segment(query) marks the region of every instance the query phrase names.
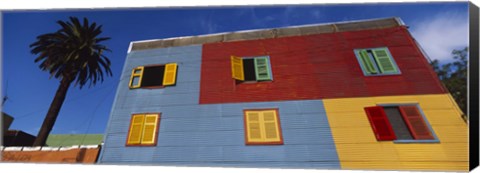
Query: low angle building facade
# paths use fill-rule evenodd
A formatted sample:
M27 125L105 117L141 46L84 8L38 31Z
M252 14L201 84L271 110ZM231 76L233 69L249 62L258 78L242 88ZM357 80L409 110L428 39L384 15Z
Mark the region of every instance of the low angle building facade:
M461 118L462 113L431 67L427 56L409 32L408 27L398 18L379 19L275 28L132 42L129 48L104 137L104 144L97 162L103 164L128 164L151 165L243 167L341 169L384 170L449 170L468 171L468 124Z

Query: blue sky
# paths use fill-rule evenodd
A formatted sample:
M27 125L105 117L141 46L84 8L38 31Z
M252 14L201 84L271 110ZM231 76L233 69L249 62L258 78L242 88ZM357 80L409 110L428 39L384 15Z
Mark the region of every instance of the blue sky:
M183 8L106 9L88 10L40 10L18 11L2 11L2 21L2 95L7 94L9 98L2 110L16 118L10 129L22 130L33 135L37 134L47 110L58 86L59 81L53 78L49 80L49 74L40 70L33 61L35 56L30 53L29 45L35 41L36 36L55 31L60 28L56 20L67 20L69 16L86 17L91 21L103 25L103 36L113 38L103 43L113 51L106 54L112 62L113 77L108 78L103 82L91 88L85 87L81 90L76 87L71 87L53 130L52 134L77 133L103 133L105 129L130 41L133 41L205 34L254 29L284 27L288 26L390 17L400 17L410 28L410 32L420 43L431 59L438 59L442 62L447 62L451 60L450 55L451 50L468 46L468 3L464 2L454 3L407 3L385 4L349 4L337 5L263 6Z

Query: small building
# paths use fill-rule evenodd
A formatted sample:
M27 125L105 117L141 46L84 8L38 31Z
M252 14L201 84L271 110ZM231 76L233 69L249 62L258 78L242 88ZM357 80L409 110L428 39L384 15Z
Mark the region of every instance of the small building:
M20 130L7 130L3 137L3 142L2 146L32 146L36 138L36 137L30 134Z
M77 145L101 145L102 143L103 138L103 134L50 134L47 139L46 141L46 145L52 147L70 146Z
M392 170L445 170L468 171L468 146L467 125L461 118L462 113L429 64L427 57L409 32L407 26L398 18L368 20L309 25L153 40L131 42L121 77L105 134L104 143L98 162L109 164L136 164L155 165L290 168Z
M3 137L8 130L14 119L14 118L6 113L2 112L2 135Z
M32 146L36 138L36 136L34 136L21 130L18 130L10 129L10 127L14 120L14 118L6 113L2 112L2 123L1 121L2 127L2 136L1 143L0 141L1 146Z

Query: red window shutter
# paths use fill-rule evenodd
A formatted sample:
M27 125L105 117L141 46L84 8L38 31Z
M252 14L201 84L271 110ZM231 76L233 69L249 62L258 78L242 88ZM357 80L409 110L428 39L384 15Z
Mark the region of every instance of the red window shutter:
M429 129L422 116L418 110L416 106L399 106L399 109L405 122L407 125L412 135L416 140L423 139L434 139L434 138Z
M395 140L396 136L390 123L383 109L383 107L379 106L376 106L372 107L366 107L364 108L367 114L367 116L378 141Z

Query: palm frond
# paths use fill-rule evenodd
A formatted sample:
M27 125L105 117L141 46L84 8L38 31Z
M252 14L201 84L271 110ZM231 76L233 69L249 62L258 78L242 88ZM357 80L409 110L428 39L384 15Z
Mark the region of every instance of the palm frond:
M77 85L81 88L88 83L93 87L98 81L102 82L104 79L104 75L112 76L110 60L103 53L111 50L99 43L111 39L108 37L98 37L102 32L102 26L98 25L94 22L89 22L87 18L83 18L83 25L77 17L70 17L68 21L56 21L61 27L58 31L41 35L37 37L35 42L30 45L31 53L37 55L33 62L39 63L39 68L44 71L48 71L52 77L61 79L68 77Z

